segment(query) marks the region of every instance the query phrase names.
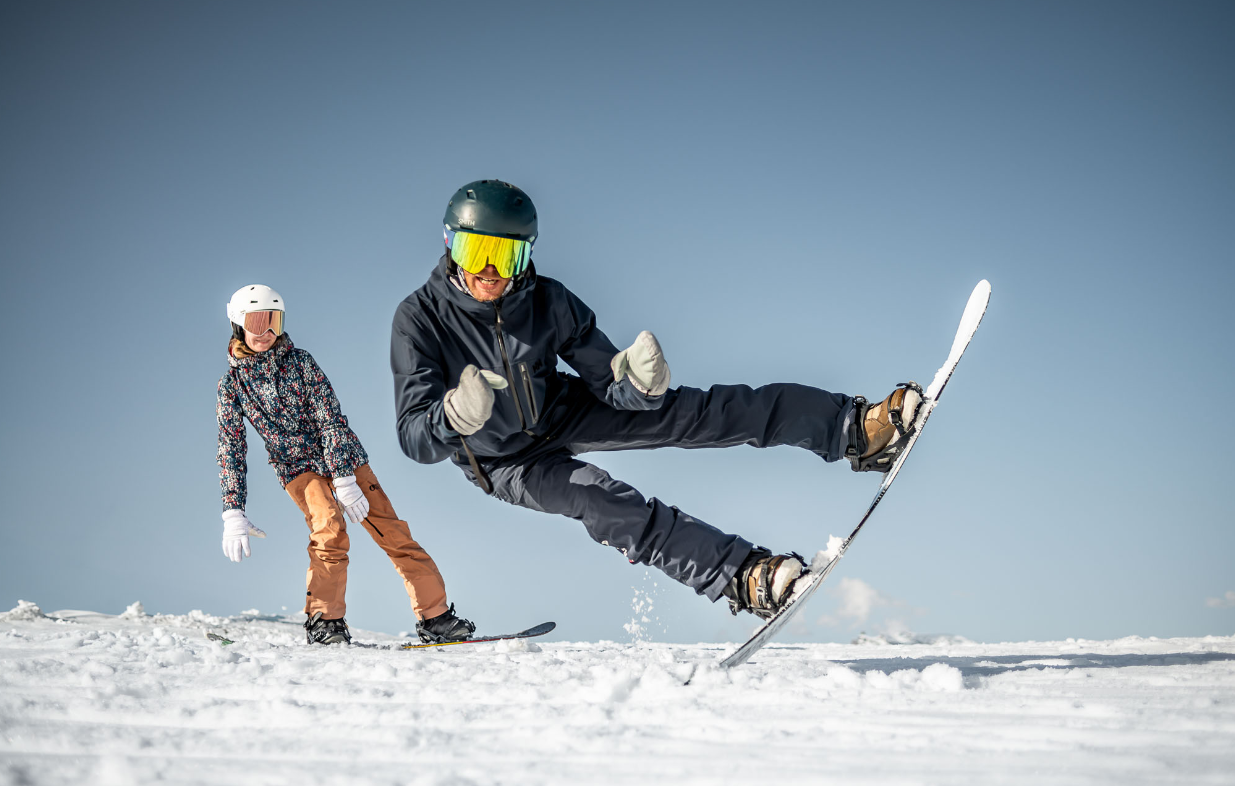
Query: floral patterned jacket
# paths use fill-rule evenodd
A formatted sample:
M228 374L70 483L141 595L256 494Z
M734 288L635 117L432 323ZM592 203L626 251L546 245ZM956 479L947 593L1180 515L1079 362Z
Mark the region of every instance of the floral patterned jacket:
M365 450L349 426L329 381L307 350L296 349L286 333L269 351L238 359L229 352L229 368L218 384L217 415L219 430L217 458L224 510L244 508L247 494L246 432L243 417L247 418L264 441L270 462L284 487L297 476L309 470L330 478L354 474L355 469L369 461Z

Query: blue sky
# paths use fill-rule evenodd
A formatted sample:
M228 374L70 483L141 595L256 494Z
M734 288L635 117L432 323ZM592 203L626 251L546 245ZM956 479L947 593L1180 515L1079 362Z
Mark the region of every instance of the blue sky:
M678 385L794 381L878 397L906 377L927 383L944 357L969 290L982 277L993 283L991 310L907 469L838 570L884 600L868 616L844 617L854 581L821 592L788 639L843 640L890 625L990 640L1231 634L1235 591L1230 322L1235 242L1235 10L1227 3L472 4L463 16L447 5L396 3L150 3L9 3L0 8L0 243L4 330L10 337L0 436L9 564L0 574L0 603L118 612L139 598L150 612L296 610L303 595L306 525L252 445L249 516L270 534L240 566L221 555L213 392L225 364L227 297L248 282L274 285L289 303L288 332L323 365L396 508L440 564L458 609L489 631L556 619L561 638L627 640L635 595L653 596L652 638L673 641L736 640L752 625L592 543L576 522L516 509L480 495L451 465L416 466L397 449L388 356L390 318L398 301L424 281L440 253L440 217L452 191L472 179L503 177L528 191L540 210L537 269L566 283L598 312L600 325L620 347L645 328L658 334ZM742 449L601 454L595 462L645 492L773 549L810 553L853 528L877 482L799 451ZM413 626L399 579L375 545L354 537L348 615L352 625L397 633Z

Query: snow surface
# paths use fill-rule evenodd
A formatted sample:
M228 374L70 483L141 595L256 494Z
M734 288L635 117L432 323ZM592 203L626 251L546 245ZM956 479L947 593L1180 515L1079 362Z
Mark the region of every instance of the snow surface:
M355 630L355 640L377 646L306 647L298 621L252 611L227 619L203 613L148 616L138 603L118 617L77 610L44 615L37 605L25 602L0 617L0 784L382 784L649 783L702 784L776 782L866 784L1235 784L1235 636L982 644L955 637L863 637L853 644L771 645L742 667L722 672L714 664L735 646L527 640L415 651L393 650L394 637ZM230 647L205 639L207 629L237 639ZM512 628L542 621L512 620Z

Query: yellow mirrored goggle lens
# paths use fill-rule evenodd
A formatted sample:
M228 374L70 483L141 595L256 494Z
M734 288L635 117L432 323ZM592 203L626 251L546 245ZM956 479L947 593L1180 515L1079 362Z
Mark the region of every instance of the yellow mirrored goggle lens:
M526 269L531 253L531 243L527 241L476 234L460 231L454 233L450 241L450 250L453 261L463 269L472 274L479 274L487 265L492 264L501 278L510 278L521 273Z
M282 335L285 315L283 311L257 311L246 313L244 320L244 329L248 332L259 336L268 331L273 331L276 336Z

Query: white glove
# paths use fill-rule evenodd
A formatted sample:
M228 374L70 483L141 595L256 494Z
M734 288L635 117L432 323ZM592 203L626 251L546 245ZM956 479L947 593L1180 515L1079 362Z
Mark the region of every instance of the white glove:
M359 487L354 476L335 477L333 481L336 497L342 506L347 517L352 523L361 524L369 512L369 502L364 496L362 491Z
M444 397L444 412L450 427L463 436L468 436L480 430L491 415L494 401L493 390L506 388L508 383L504 378L494 372L478 369L476 365L468 364L461 373L459 385L446 393Z
M249 521L244 511L240 509L231 509L222 514L224 526L222 545L223 553L234 562L241 562L244 557L251 556L249 541L249 537L266 538L266 533L252 525Z
M636 337L635 341L630 347L614 356L610 364L616 381L620 381L623 375L629 376L634 386L645 395L654 396L663 395L669 387L671 376L669 368L656 337L650 331L643 331Z

